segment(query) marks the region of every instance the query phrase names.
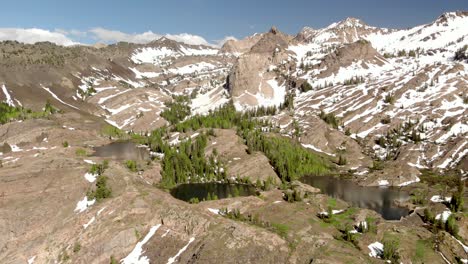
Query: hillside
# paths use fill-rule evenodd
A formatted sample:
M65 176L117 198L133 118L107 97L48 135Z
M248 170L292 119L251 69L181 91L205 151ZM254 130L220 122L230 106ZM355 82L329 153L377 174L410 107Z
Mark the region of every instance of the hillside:
M399 263L467 263L468 220L463 202L468 168L468 12L458 11L443 14L430 23L406 29L391 29L374 27L357 18L348 18L320 29L305 27L296 35L289 35L276 28L238 40L229 40L221 47L186 44L163 37L145 44L121 42L113 44L62 46L47 42L28 44L11 41L0 41L0 234L0 263L259 263L383 263L387 260ZM311 184L316 177L344 180L338 184L326 182L325 187ZM176 199L175 190L188 186L186 195L194 195L190 200ZM398 251L386 256L382 247L390 248L389 240L398 240Z

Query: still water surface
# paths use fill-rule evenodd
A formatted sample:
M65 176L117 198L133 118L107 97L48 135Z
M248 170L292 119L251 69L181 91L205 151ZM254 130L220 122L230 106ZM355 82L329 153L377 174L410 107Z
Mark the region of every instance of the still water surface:
M325 194L334 198L339 198L354 206L373 210L382 215L383 218L387 220L398 220L402 217L407 216L409 212L408 208L399 207L394 204L394 201L405 201L409 199L409 195L408 193L397 188L385 187L368 187L360 186L350 180L346 180L333 177L321 176L306 176L301 179L302 182L318 188Z
M216 183L191 183L189 184L181 184L171 190L171 195L176 198L185 201L189 201L193 198L198 198L199 201L207 200L208 195L209 193L211 197L214 194L220 199L231 197L240 196L248 196L256 194L256 189L250 185L242 184Z
M145 147L140 147L136 144L132 142L114 142L109 144L93 148L95 152L91 155L96 157L109 158L119 160L145 160L149 158L149 150Z

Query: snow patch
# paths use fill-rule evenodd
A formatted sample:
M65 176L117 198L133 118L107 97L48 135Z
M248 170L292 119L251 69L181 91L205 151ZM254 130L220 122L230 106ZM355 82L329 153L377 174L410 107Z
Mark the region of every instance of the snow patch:
M431 197L430 200L431 201L435 203L437 203L450 202L451 201L451 197L443 197L439 195L435 195Z
M322 150L321 149L310 144L306 144L302 143L301 145L306 148L311 149L317 152L323 153L330 156L336 156L335 154L329 153Z
M450 215L452 214L451 211L447 210L445 211L440 214L436 215L435 219L437 220L441 220L442 222L446 222Z
M369 248L371 252L369 254L370 257L379 258L383 255L384 247L385 246L381 243L379 242L375 242L369 245L368 244L368 249Z
M388 186L389 185L389 181L387 180L379 180L378 183L379 186Z
M99 176L96 174L94 174L87 172L84 176L87 181L91 183L93 183L96 179Z
M95 221L97 219L94 217L92 217L88 223L84 224L83 227L85 229Z
M208 208L208 212L209 211L214 214L218 215L219 213L219 209Z
M96 200L95 199L91 200L88 200L88 198L86 195L83 199L78 202L74 211L80 213L85 211L86 209L94 204Z
M12 99L12 98L8 92L7 88L6 87L4 83L2 86L2 89L6 99L5 100L6 103L10 106L14 107L15 105Z
M143 240L137 243L137 244L131 253L126 257L120 261L123 264L149 264L150 262L149 258L145 256L141 256L144 252L142 247L148 242L155 233L161 226L161 224L152 227L148 233L144 238Z
M189 242L181 249L179 251L174 257L169 258L167 264L171 264L175 262L176 260L188 247L195 239L195 237L191 237L193 238L190 238Z

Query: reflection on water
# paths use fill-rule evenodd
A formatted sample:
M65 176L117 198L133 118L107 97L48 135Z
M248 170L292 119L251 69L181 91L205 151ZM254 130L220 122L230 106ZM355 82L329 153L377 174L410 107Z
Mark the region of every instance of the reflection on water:
M131 142L114 142L107 145L102 146L94 148L93 156L121 160L144 160L149 158L149 151L144 147L138 147L135 143Z
M306 176L301 179L301 181L312 186L320 189L323 193L335 198L339 198L354 206L370 209L375 211L382 215L383 218L387 220L398 220L402 217L408 215L409 210L407 208L397 207L394 203L394 201L405 201L409 199L409 195L408 193L395 188L381 187L366 187L360 186L351 181L332 177Z
M249 185L243 184L216 183L215 183L192 183L188 184L183 184L179 185L171 190L171 195L176 198L185 201L189 201L193 198L198 198L198 201L207 200L208 194L212 197L214 193L219 199L231 197L240 196L247 196L256 194L255 188Z

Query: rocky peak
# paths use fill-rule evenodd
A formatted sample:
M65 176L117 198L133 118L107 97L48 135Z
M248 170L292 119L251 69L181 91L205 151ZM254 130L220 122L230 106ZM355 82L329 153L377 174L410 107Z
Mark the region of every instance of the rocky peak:
M272 26L269 32L270 33L276 35L278 32L277 28L274 26Z
M222 52L225 52L237 54L242 54L249 51L252 47L254 45L261 39L264 34L259 34L255 34L247 37L241 40L229 40L224 43L221 49Z
M437 18L434 22L436 24L442 24L447 25L449 22L459 18L464 18L468 17L468 11L456 11L454 12L448 12L444 13Z
M262 36L258 42L254 45L252 47L250 51L254 53L272 52L277 48L287 48L290 37L287 35L278 30L276 27L272 27L270 31L267 33L262 35Z
M310 27L305 26L296 36L295 39L300 42L305 41L306 41L312 38L312 36L316 34L317 32L318 31Z

